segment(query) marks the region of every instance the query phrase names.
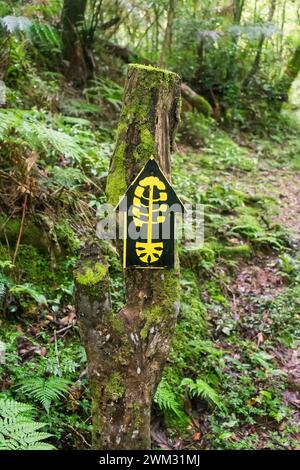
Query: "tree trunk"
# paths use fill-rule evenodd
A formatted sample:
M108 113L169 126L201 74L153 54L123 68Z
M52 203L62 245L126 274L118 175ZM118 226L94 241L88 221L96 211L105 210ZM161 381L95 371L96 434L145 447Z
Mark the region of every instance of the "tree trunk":
M182 98L188 102L191 106L206 116L209 116L213 114L213 110L209 102L203 97L199 95L185 83L181 83L181 88ZM129 63L134 60L135 61L141 61L145 64L152 65L147 59L142 58L125 47L120 46L110 42L105 42L105 49L112 54L113 54L122 59L125 63Z
M235 24L240 24L244 7L245 1L246 0L234 0L234 10L233 19Z
M243 86L244 90L247 87L252 79L257 73L259 69L260 65L263 48L263 47L265 40L265 35L261 33L260 37L255 57L254 61L250 70L244 81ZM268 22L271 22L275 13L276 5L277 0L271 0L268 17Z
M175 268L170 270L152 269L129 269L124 271L126 304L119 313L112 312L110 304L108 270L104 257L96 246L84 248L75 273L75 291L78 320L82 340L87 352L89 377L91 388L93 428L93 448L98 449L150 449L150 428L151 404L167 358L179 308L180 289L178 259ZM167 178L170 178L170 152L173 148L175 133L179 118L180 94L180 80L177 74L149 66L130 65L125 87L124 102L117 133L117 140L107 180L107 200L114 205L118 203L120 197L152 155L156 158ZM122 243L118 242L118 253L122 257Z
M165 32L164 38L161 49L161 53L159 63L161 67L164 67L166 63L167 56L170 54L171 50L172 40L173 30L173 26L175 14L175 0L169 0L168 10L167 17L167 24Z
M281 98L280 103L280 107L283 102L288 101L288 95L293 83L297 77L300 71L300 45L295 50L287 66L284 74L280 82Z
M68 79L74 81L74 83L81 84L85 83L87 76L87 69L84 50L80 37L78 33L78 28L84 20L87 3L87 0L64 0L62 11L61 23L62 27L63 57L66 62L65 73Z
M210 116L213 114L213 110L210 104L206 99L199 95L187 85L183 83L182 83L181 87L182 97L193 107L206 116Z

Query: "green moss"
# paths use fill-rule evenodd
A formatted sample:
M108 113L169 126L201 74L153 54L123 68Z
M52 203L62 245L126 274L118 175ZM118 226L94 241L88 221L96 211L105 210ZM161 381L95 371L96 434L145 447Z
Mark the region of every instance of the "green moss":
M87 262L86 264L82 266L79 272L77 272L76 277L76 281L80 284L84 286L89 286L87 287L93 286L99 283L105 276L107 272L108 268L104 265L99 262L97 262L93 267L90 262Z
M112 159L112 163L107 180L106 191L108 202L116 206L119 201L119 198L124 194L127 188L126 175L126 165L125 156L129 146L134 146L133 155L135 160L140 163L141 167L147 162L151 155L155 155L156 151L155 143L152 129L154 124L153 101L152 91L160 88L160 93L168 92L173 85L175 81L179 80L178 76L172 72L154 67L137 64L130 64L128 73L128 77L137 69L145 72L142 76L141 80L137 82L135 88L125 96L125 102L121 114L117 134L117 141L115 151ZM126 138L126 134L132 125L137 131L138 142L129 142ZM132 150L128 153L132 156Z
M213 302L227 306L229 305L228 299L222 294L222 291L220 285L217 281L213 280L210 280L205 283L204 287Z
M37 293L45 296L49 300L56 298L59 291L64 292L64 296L72 294L72 286L70 281L72 274L72 259L68 258L60 257L54 265L49 253L40 252L37 248L31 245L20 244L18 254L14 268L10 270L9 275L14 282L19 285L26 284ZM11 260L14 252L14 246L9 250L6 245L0 244L0 260Z
M128 339L124 339L124 337L122 341L122 345L118 350L117 359L120 365L127 365L129 362L130 358L134 352L132 345Z
M180 287L177 269L165 271L157 278L156 284L153 287L153 296L156 300L156 305L151 305L143 310L140 317L145 321L143 328L141 329L140 336L142 340L146 339L152 326L159 324L167 320L171 314L173 316L174 309L174 305L178 299L178 294Z
M180 255L180 261L182 266L190 268L194 271L199 269L206 270L211 269L215 265L216 259L216 254L217 248L211 243L204 243L200 248L192 249L182 249Z
M226 246L221 249L220 248L219 254L224 257L233 258L238 257L249 258L251 255L251 249L249 245L245 244L241 245Z
M122 386L121 376L119 372L113 372L108 378L105 384L105 386L104 391L106 399L110 399L113 401L115 401L121 398L125 393L125 389L123 385Z
M113 331L115 331L117 333L123 333L124 331L124 324L122 320L118 314L112 314L109 319L109 323L111 324Z
M134 429L137 430L139 429L144 422L144 414L145 408L143 403L143 405L136 403L134 403L132 407L134 411Z
M144 161L150 158L151 155L155 155L155 142L152 134L146 125L142 125L140 129L140 143L136 148L134 152L134 158L138 161Z
M197 104L197 109L202 112L205 116L211 116L213 111L212 107L211 106L207 100L201 96L197 96L199 97L195 98L195 104Z
M115 151L113 157L112 163L112 167L107 179L106 192L108 202L114 206L118 204L120 196L122 196L126 192L127 184L126 186L125 165L124 157L126 148L125 143L119 143L117 142Z
M142 86L143 84L143 92L145 89L151 90L161 85L167 86L167 88L172 87L175 81L179 80L179 76L175 73L171 71L152 66L147 65L135 64L130 64L128 71L129 77L133 71L138 70L142 72L147 72L143 74Z
M127 186L126 182L125 165L125 155L126 145L124 141L127 130L128 127L126 123L121 120L118 126L117 133L117 138L116 145L112 159L112 167L111 167L107 178L106 189L106 193L108 202L113 205L117 205L121 196L125 193Z
M174 269L172 270L165 270L162 275L162 277L157 279L157 283L154 287L154 297L160 299L163 306L169 308L173 308L174 300L177 300L178 296L178 293L180 289L178 270ZM164 287L162 290L162 282Z
M154 66L141 64L130 64L129 67L129 71L135 69L142 70L150 72L158 72L168 75L176 77L177 76L174 72Z
M162 320L164 309L157 305L154 305L142 311L142 318L146 320L146 321L140 333L140 336L142 340L146 339L151 328L154 324L159 324Z
M199 287L199 280L196 272L194 272L189 269L184 269L182 272L182 279L181 283L182 287L181 294L181 306L180 319L175 332L175 336L181 345L183 337L184 338L190 337L194 339L199 338L204 338L207 333L207 313L205 305L201 300L201 293ZM181 347L185 347L184 343Z
M79 250L80 246L80 242L79 240L76 236L68 221L67 220L63 220L55 224L55 231L57 239L57 241L61 247L64 247L70 254L74 254L75 253Z
M131 357L134 353L134 349L131 341L129 340L124 322L118 315L111 315L110 322L112 327L115 334L116 341L119 341L119 346L117 349L116 357L115 358L117 362L121 365L127 365ZM120 341L117 339L120 338Z

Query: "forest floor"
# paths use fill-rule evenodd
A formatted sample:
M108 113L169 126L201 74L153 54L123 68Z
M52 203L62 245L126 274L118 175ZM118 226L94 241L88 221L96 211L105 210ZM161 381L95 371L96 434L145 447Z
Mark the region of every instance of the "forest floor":
M159 432L156 425L153 435L154 442L164 448L225 448L240 449L244 448L263 449L269 448L282 449L300 448L300 351L299 330L300 304L299 291L293 292L294 282L289 278L295 267L297 271L300 243L300 171L288 166L283 169L276 168L267 160L260 160L251 172L227 169L223 171L214 170L213 175L204 185L216 184L251 195L252 199L263 200L266 196L267 211L259 215L272 232L275 227L282 227L288 234L288 254L283 256L274 249L258 250L245 259L239 258L230 277L225 277L223 307L228 308L228 322L223 330L228 330L225 335L221 336L212 331L215 327L219 330L220 310L211 304L211 292L207 291L205 282L201 294L202 298L208 305L208 319L210 326L210 334L216 347L226 353L228 360L224 369L230 387L237 390L232 395L234 409L230 419L217 416L213 426L211 418L211 410L207 410L198 403L193 403L192 422L190 429L190 436L184 440L176 438L171 442L164 432ZM294 341L277 341L276 333L280 336L283 319L276 318L276 309L280 318L281 310L290 309L289 300L291 294L296 305L291 319L288 314L286 319L295 329ZM248 396L241 391L241 400L238 396L239 381L249 388ZM273 377L281 377L277 383L279 394L269 391L276 383ZM248 374L249 367L264 368L263 374L258 371ZM278 397L288 411L283 420L284 410L281 414ZM258 410L264 400L268 411L262 413ZM191 156L194 151L181 147L181 151ZM244 421L237 417L237 410L244 417ZM216 277L220 279L223 275L221 268ZM251 367L249 363L249 355L253 355ZM242 374L251 375L243 381ZM248 404L243 407L243 401Z
M197 149L180 142L178 151L172 158L174 188L184 202L201 203L204 207L204 245L190 249L183 240L180 247L182 282L181 307L171 353L155 397L152 433L154 449L295 449L300 445L300 338L300 167L299 128L271 131L262 137L237 131L228 133L209 121L203 131L203 117L190 113L189 119L183 116L183 122L193 123L192 131L201 142ZM56 148L49 140L37 149L47 149L42 159L26 160L24 175L10 152L4 147L3 171L6 176L1 194L5 217L0 224L0 306L3 313L0 320L0 338L6 349L5 362L1 364L0 397L29 404L36 422L46 423L51 443L59 449L90 449L91 414L85 352L80 342L73 299L73 271L80 245L88 233L94 234L97 208L105 201L104 184L114 140L113 131L97 132L88 111L84 120L69 112L70 116L50 116L50 125L61 129L55 135L67 149ZM109 249L111 293L115 313L119 312L124 300L122 269L114 249ZM13 264L24 195L17 180L27 183L31 169L32 195L16 260ZM50 128L32 111L27 122L33 133L40 129L41 140ZM16 154L22 155L21 149L16 146ZM16 140L9 143L15 150ZM75 107L82 107L82 99Z
M256 315L258 298L268 298L267 308L260 310L261 323L271 322L268 309L269 303L287 288L286 278L282 276L281 268L278 262L278 258L272 254L259 256L253 259L240 268L230 288L231 299L230 307L234 317L241 327L241 335L256 342L258 350L266 339L262 332L254 333L245 323L249 324L249 318ZM278 211L273 217L273 223L279 223L290 232L292 248L297 252L300 247L300 172L288 170L268 169L263 168L258 170L254 178L242 178L235 180L237 188L242 189L247 188L255 193L265 194L274 198L278 203ZM283 401L291 408L291 421L296 428L300 429L300 342L297 348L285 347L281 344L266 350L274 360L279 371L286 375L288 384L282 394ZM246 425L235 434L237 440L250 434L257 435L256 449L264 449L268 439L265 423L258 422L250 427ZM300 431L293 436L299 443L298 449L300 449ZM300 315L300 302L298 315ZM285 429L283 424L280 429ZM243 321L247 316L247 322ZM226 348L226 343L222 346Z

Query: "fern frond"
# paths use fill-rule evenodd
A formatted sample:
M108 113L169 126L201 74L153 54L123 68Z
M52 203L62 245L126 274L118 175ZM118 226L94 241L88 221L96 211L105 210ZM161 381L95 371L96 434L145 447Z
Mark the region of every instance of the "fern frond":
M219 408L219 409L224 410L224 407L218 394L208 383L201 379L197 379L195 383L191 378L187 378L182 380L181 387L185 387L188 391L191 396L193 397L197 396L202 398L209 403L213 404Z
M43 406L47 412L49 412L51 403L59 398L64 396L68 389L69 381L66 380L60 377L51 376L51 377L44 379L40 377L31 377L23 380L19 389L20 392L25 394L32 398Z
M26 417L31 416L33 412L33 408L31 405L22 403L13 400L9 400L1 399L0 397L0 417L7 420L15 420L15 418L20 416L21 415L26 415Z
M18 129L18 133L30 144L35 148L42 147L47 150L49 146L55 149L58 153L75 160L78 161L84 156L84 152L73 137L61 131L58 131L49 127L44 122L32 122L29 120L24 119Z
M18 31L26 31L30 28L32 23L30 19L26 17L22 16L17 16L9 15L2 18L0 18L0 24L10 33L14 33Z
M8 131L19 126L21 122L21 117L20 113L16 110L9 110L1 109L0 112L0 139L3 139Z
M172 389L170 385L166 380L162 379L158 387L156 392L154 401L162 411L166 410L171 411L177 415L177 416L181 416L182 411L180 407L180 404L176 395Z
M32 420L33 407L30 405L7 399L0 399L0 450L53 450L54 446L43 441L51 436L48 432L37 431L46 425L43 423L37 423Z
M38 450L55 450L55 448L53 445L43 442L37 442L27 446L25 449L26 450L33 450L31 451Z
M26 283L19 285L15 285L10 288L10 292L14 294L19 294L17 295L23 294L27 295L34 299L37 303L44 305L47 305L47 300L44 295L38 292L32 285L28 283Z
M55 49L59 51L62 49L62 42L59 34L57 30L49 24L37 22L33 22L30 29L30 36L34 44L38 46L43 52L48 52Z
M42 113L19 110L5 109L0 109L0 139L4 139L12 131L16 132L24 141L28 146L34 150L38 150L42 148L47 151L51 147L57 152L76 161L80 161L85 155L85 153L74 137L69 135L64 132L51 128L45 121L45 117Z

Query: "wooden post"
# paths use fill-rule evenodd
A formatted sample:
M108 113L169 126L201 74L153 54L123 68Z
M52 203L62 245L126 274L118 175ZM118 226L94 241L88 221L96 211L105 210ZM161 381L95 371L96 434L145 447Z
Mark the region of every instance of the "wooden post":
M78 320L82 340L87 352L89 376L92 400L93 434L93 448L98 449L150 449L150 427L151 405L167 358L179 308L180 289L178 259L174 270L154 269L124 269L126 304L119 313L112 312L110 304L108 270L104 257L96 246L88 246L82 252L75 274L75 291ZM107 195L109 203L116 205L128 186L151 156L155 157L166 176L170 179L170 152L173 148L175 132L179 120L180 98L180 78L172 72L148 66L130 65L125 87L124 102L118 127L116 147L111 162L107 183ZM118 249L121 257L123 244L119 240Z

